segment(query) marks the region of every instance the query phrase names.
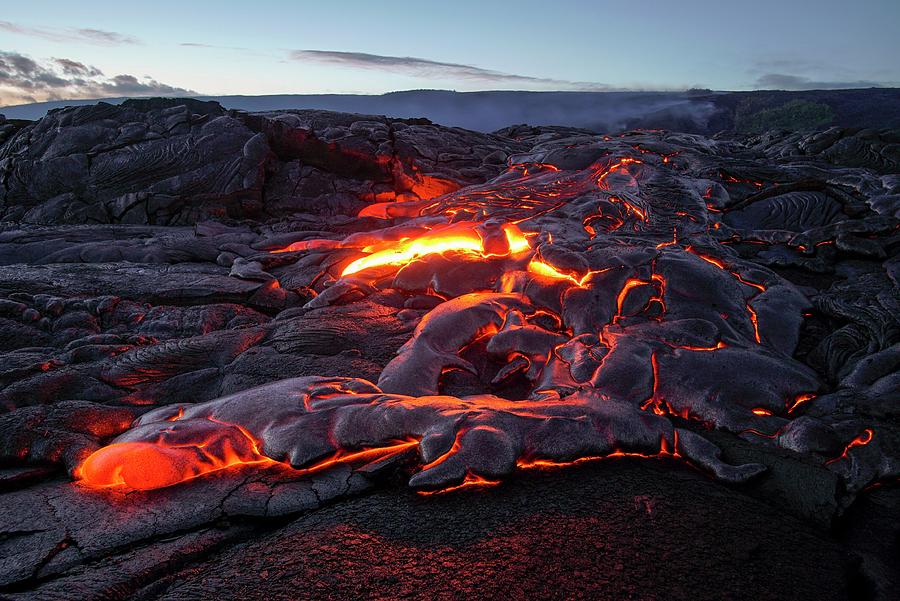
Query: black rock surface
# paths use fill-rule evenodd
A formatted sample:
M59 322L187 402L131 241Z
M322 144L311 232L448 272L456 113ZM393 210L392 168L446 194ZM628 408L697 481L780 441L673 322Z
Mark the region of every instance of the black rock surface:
M0 171L0 593L11 598L367 598L487 596L570 598L892 598L897 590L900 362L900 180L894 130L840 130L721 139L662 131L633 131L610 137L565 127L514 127L489 135L412 120L311 111L244 113L206 103L155 100L59 110L38 122L2 129ZM218 461L233 451L249 464L207 471L176 457L170 466L199 476L139 490L95 487L81 468L114 442L183 449L206 435L232 446L207 450L204 461ZM352 262L398 244L443 232L479 242L483 251L422 255L405 265L348 272ZM352 454L371 447L395 449L376 458Z

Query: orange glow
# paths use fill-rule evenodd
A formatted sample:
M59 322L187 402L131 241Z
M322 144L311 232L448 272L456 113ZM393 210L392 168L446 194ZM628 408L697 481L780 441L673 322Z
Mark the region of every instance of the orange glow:
M816 395L811 393L806 394L802 394L796 397L793 402L788 404L788 413L791 413L796 410L799 406L816 397Z
M357 217L373 217L386 220L394 218L403 217L411 218L419 216L422 209L421 203L417 202L395 202L383 202L373 203L360 210Z
M692 246L688 246L684 249L705 261L729 273L742 284L752 287L759 291L758 294L766 290L765 286L746 280L738 272L729 270L723 260L711 256L705 255L697 251ZM758 317L756 312L747 301L746 306L749 319L753 328L755 341L761 345L761 336L759 330Z
M567 280L571 282L576 286L580 287L584 287L587 278L599 271L591 271L579 278L575 276L563 273L551 265L543 261L536 259L532 259L528 264L527 269L530 273L554 279Z
M585 217L582 222L584 231L588 234L592 241L597 235L597 229L591 224L595 221L599 221L605 219L610 221L609 231L613 232L619 229L624 224L623 220L617 217L605 215L601 213L596 213ZM614 199L614 197L610 197L610 201Z
M659 380L659 370L657 354L655 351L651 353L651 365L653 382L651 396L640 405L641 410L645 411L652 406L653 412L657 415L667 415L662 406L663 401L659 397L657 392Z
M653 273L649 281L641 280L637 278L628 278L617 296L617 309L616 314L613 319L613 323L618 323L622 316L623 305L629 293L633 288L644 285L655 285L656 291L653 297L649 298L647 302L642 310L646 310L653 302L659 303L663 312L666 312L666 306L664 301L666 282L664 277L659 274Z
M188 442L168 443L163 439L153 442L125 442L111 444L92 453L76 470L75 476L88 486L96 488L120 488L134 490L148 490L166 487L210 473L241 465L275 466L291 467L263 455L251 435L237 426L224 424L228 429L215 429L204 439ZM344 463L370 462L389 457L418 445L416 440L394 442L389 446L350 451L340 450L331 457L306 468L292 471L297 475L313 473Z
M740 318L741 347L748 346L749 336L739 303L744 301L756 342L762 344L757 313L750 304L766 286L746 280L734 270L744 266L738 254L706 255L689 245L693 239L706 252L716 253L718 243L713 237L700 238L702 205L671 215L677 206L646 199L638 192L640 169L627 166L642 163L641 159L605 159L578 173L538 163L521 163L510 166L499 187L490 182L447 195L441 180L421 176L414 187L392 192L371 192L358 216L398 221L379 224L361 222L365 227L340 239L305 239L271 253L316 251L324 257L281 257L276 267L296 259L309 295L322 294L339 270L341 278L358 274L359 280L342 282L332 292L356 287L363 295L390 285L391 304L409 294L422 294L446 300L469 290L490 300L492 314L480 307L461 318L471 321L441 323L432 331L415 330L414 336L422 335L423 349L436 354L441 375L460 370L470 371L486 385L492 370L510 381L494 377L488 410L556 420L557 411L531 415L527 402L571 404L562 415L576 414L593 396L567 398L566 389L596 391L609 373L626 379L634 374L617 374L616 366L603 373L616 342L631 334L631 325L641 335L640 360L646 363L648 352L652 376L651 396L640 402L648 387L643 381L636 399L642 412L637 417L653 435L648 438L621 435L615 428L618 415L611 412L608 434L596 423L596 432L609 440L594 447L595 456L562 455L559 447L528 446L526 439L516 451L534 453L516 461L517 469L551 469L617 457L679 457L678 419L699 421L708 428L732 426L694 400L667 393L659 368L691 352L715 352L727 346L714 335L675 337L662 328L643 330L647 320L663 321L669 301L677 318L691 317L680 310L681 299L694 293L696 302L707 301L709 311L729 319L715 299L703 299L704 285L691 290L680 270L656 270L668 259L685 260L687 270L700 271L703 281L728 284L726 292L737 299L736 317ZM232 467L251 465L280 470L294 478L343 464L364 465L416 450L419 440L380 440L385 446L352 450L338 448L342 434L325 412L339 406L324 399L352 393L354 386L330 395L310 392L296 397L309 414L320 410L330 445L326 456L300 470L264 455L262 441L239 425L217 422L211 418L190 418L180 406L156 439L115 443L94 452L76 469L76 477L89 487L135 490L159 489ZM469 472L464 475L456 462L470 459L460 454L467 426L459 425L454 441L442 434L440 454L420 469L434 475L452 474L453 486L416 492L421 495L439 495L467 488L477 489L495 486L501 482ZM378 382L385 392L375 396L404 408L406 403L432 404L428 397L399 395L423 374L429 355L420 363L410 362L399 369L401 377ZM648 236L636 243L631 235L612 235L603 243L585 245L577 219L591 238L626 226L636 232L648 228ZM482 413L490 417L480 404L467 405L474 396L459 397L462 408L451 411L466 415L454 423L480 423ZM437 378L432 394L454 395L473 386L468 379L458 388L453 377ZM300 232L271 239L285 241L313 235L338 236L353 226L340 222L327 233ZM849 449L870 443L874 434L869 428L849 443L841 456L827 461L832 463L846 457ZM683 250L733 276L745 289L685 256ZM790 400L783 396L788 414L815 395L805 394ZM416 301L401 306L425 309L438 305L433 298L408 298ZM490 291L517 293L517 302L493 301ZM748 405L738 410L758 416L774 416L770 409ZM466 269L455 269L445 280L440 270L450 263L465 263ZM569 207L531 226L519 225L557 210L572 201ZM603 282L590 276L612 270L616 277ZM587 247L581 260L569 247L578 243ZM497 350L485 344L500 331L510 338L497 337ZM391 281L391 274L416 261L403 275ZM441 418L450 416L440 400L435 408ZM778 436L750 429L742 431L770 439ZM486 269L471 269L477 261L493 261ZM539 456L542 447L546 456L560 456L571 461L556 461ZM461 323L465 339L455 340L455 328ZM722 173L727 182L761 184L733 178ZM582 273L600 263L615 267ZM505 357L508 364L497 373L495 364ZM666 297L667 281L663 273L671 273L670 294ZM453 348L439 348L444 339L453 340ZM703 198L713 199L713 187L708 187ZM554 248L551 228L562 243ZM541 252L560 263L562 267L547 262ZM610 401L604 390L599 390L599 400ZM664 165L677 154L661 155ZM491 360L486 369L480 362L482 355ZM575 221L555 227L563 217ZM687 338L698 346L677 344ZM524 378L508 378L526 369ZM655 450L655 437L660 430L659 449ZM320 300L332 302L331 295L320 295ZM774 410L783 417L786 408L778 407ZM522 392L526 385L533 388L527 396ZM280 287L275 279L265 286ZM652 220L653 227L636 222ZM748 269L746 273L769 280ZM643 452L623 452L622 447ZM709 202L709 211L720 212ZM742 242L734 233L731 242ZM401 223L400 218L419 218ZM754 420L767 424L777 420ZM621 289L611 298L620 281ZM308 274L319 272L308 282ZM688 455L691 448L682 441ZM610 319L614 301L616 312Z
M525 236L518 227L512 224L506 224L503 227L507 240L510 254L517 254L525 251L530 250L530 244Z
M489 480L483 477L471 473L467 473L464 479L460 484L436 490L428 491L417 491L418 495L426 496L450 493L465 488L484 488L498 485L502 482L495 480Z
M630 164L640 164L643 162L638 159L626 157L621 159L604 170L599 176L597 180L597 185L603 189L605 186L605 180L609 175Z
M827 464L831 464L848 457L848 454L851 449L857 447L864 446L870 443L874 437L874 431L867 427L863 432L848 443L841 455L825 462Z
M648 285L648 282L635 278L630 278L625 283L617 296L617 316L621 315L624 302L630 290L636 287L644 285Z
M651 280L657 284L658 288L658 293L648 302L658 302L665 313L666 307L664 299L666 290L666 280L662 275L655 273L651 274Z
M533 469L558 469L578 465L583 463L597 461L606 458L606 456L585 456L569 461L558 461L539 459L531 459L527 460L523 459L518 460L516 465L518 469L526 470Z
M518 163L510 166L509 170L521 170L523 176L527 176L532 174L532 171L538 172L543 171L558 172L562 171L554 165L545 163Z
M748 433L765 438L770 439L774 439L778 436L778 432L771 434L765 433L755 429L746 429L740 433Z
M334 248L338 246L339 242L333 240L319 239L312 240L305 240L292 243L286 247L283 248L270 250L271 253L280 253L301 251L314 250L322 250Z
M747 303L746 305L752 325L754 330L754 334L755 340L758 344L761 344L761 337L759 331L758 319L756 311Z
M721 269L725 270L726 266L724 262L720 259L707 255L702 254L694 250L692 247L688 246L686 250L691 253L705 261Z
M703 254L697 251L692 246L688 246L684 249L691 253L709 263L714 265L719 268L727 271L741 283L754 288L762 292L766 290L765 286L757 283L746 280L737 272L728 270L726 265L722 259Z
M750 184L754 185L756 187L760 188L764 186L763 182L753 180L745 179L740 179L733 176L729 174L723 170L720 170L720 175L724 181L729 183Z
M453 443L448 451L422 467L423 471L437 466L441 464L454 454L460 450L461 446L461 438L465 432L465 430L459 430L457 433Z
M351 262L340 275L345 276L375 267L386 266L401 266L409 263L418 258L428 255L455 251L481 258L517 254L530 249L529 243L519 228L512 224L504 224L502 228L505 234L504 249L489 249L484 238L480 234L474 223L461 222L431 231L416 239L405 239L386 245L369 246L362 250L371 254Z
M647 220L646 214L641 210L631 203L620 199L622 203L626 206L626 208L637 216L640 220L645 221Z
M659 249L664 248L670 246L674 246L678 244L677 235L677 225L673 229L673 237L671 241L664 242L656 245L656 248Z
M623 457L643 458L648 459L657 458L681 458L678 448L677 430L674 434L674 441L669 449L669 443L665 436L660 436L660 449L656 454L633 452L627 452L615 450L606 455L597 455L580 457L570 461L560 461L536 458L532 459L519 459L516 464L517 468L523 470L549 470L565 468L591 462Z
M739 274L735 272L730 273L741 283L748 286L755 288L761 292L763 292L767 289L763 285L746 280Z
M673 348L677 349L693 351L702 352L710 352L728 347L723 341L719 341L715 346L709 347L703 347L686 345L680 346L673 346Z

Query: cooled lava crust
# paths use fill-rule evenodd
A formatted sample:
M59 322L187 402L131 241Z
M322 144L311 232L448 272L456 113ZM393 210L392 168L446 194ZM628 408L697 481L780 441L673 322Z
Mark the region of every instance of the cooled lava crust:
M844 130L727 140L654 130L605 135L566 128L512 127L490 135L408 120L308 111L246 114L203 103L146 101L58 110L31 125L0 121L0 408L1 588L12 596L64 597L76 587L87 597L191 595L167 575L172 567L203 575L208 554L221 552L226 565L237 541L305 534L295 516L379 486L378 501L337 505L356 509L350 521L321 518L331 529L320 545L361 537L367 514L395 504L432 512L454 494L473 505L539 493L532 512L500 520L507 553L518 553L517 526L548 542L580 575L541 582L518 577L521 594L680 595L692 587L681 578L643 590L633 577L610 589L605 542L592 563L545 524L573 530L579 543L609 536L581 505L553 517L554 497L611 489L599 483L636 469L652 491L620 509L674 517L671 506L720 503L709 529L725 538L736 507L776 506L775 518L739 520L758 553L778 531L826 539L785 577L761 578L770 568L749 560L756 594L794 596L774 583L792 579L806 587L825 580L803 566L833 561L831 593L889 598L896 590L897 482L900 471L900 291L900 176L889 172L896 159L896 133ZM248 595L305 593L283 583L313 578L294 566L269 593L256 572L242 581L240 561L204 589ZM490 557L481 537L446 551L447 567ZM374 597L420 593L417 577L400 577L370 591ZM333 587L309 586L308 597L367 596L341 580ZM372 541L394 562L371 573L395 572L411 551ZM469 571L468 583L434 590L435 595L499 585ZM690 523L661 526L671 541L686 541ZM442 538L434 533L428 556L441 558ZM545 471L572 472L548 488ZM531 559L538 574L548 571L547 560ZM643 535L622 549L651 545ZM312 572L340 571L334 561Z

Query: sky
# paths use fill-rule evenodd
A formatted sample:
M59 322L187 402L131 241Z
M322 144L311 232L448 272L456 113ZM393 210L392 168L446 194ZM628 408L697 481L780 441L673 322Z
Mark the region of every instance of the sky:
M636 2L597 0L491 1L355 1L187 0L125 3L118 1L32 2L5 3L0 15L0 107L44 100L152 95L196 95L340 93L377 94L406 89L499 90L673 90L699 87L723 90L840 88L900 85L900 0L759 0L736 2L729 0L643 0Z

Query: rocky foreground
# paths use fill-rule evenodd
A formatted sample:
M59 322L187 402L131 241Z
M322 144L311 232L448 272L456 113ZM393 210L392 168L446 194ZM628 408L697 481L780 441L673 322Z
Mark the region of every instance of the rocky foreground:
M196 101L156 99L58 110L35 123L0 121L0 590L5 598L370 598L488 595L623 598L892 598L896 595L900 494L900 156L897 132L841 129L721 139L654 130L604 136L572 128L519 126L486 135L413 120L310 111L243 113Z

